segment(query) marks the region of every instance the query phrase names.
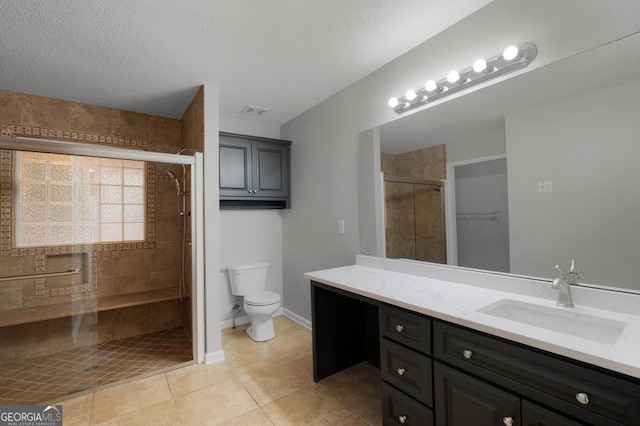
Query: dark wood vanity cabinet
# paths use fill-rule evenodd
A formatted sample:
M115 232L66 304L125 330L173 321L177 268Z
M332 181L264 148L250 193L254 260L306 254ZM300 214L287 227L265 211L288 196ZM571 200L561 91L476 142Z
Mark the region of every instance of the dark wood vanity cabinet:
M542 351L440 321L433 321L433 350L435 359L476 377L487 383L487 390L491 386L500 388L511 394L556 411L560 417L577 420L579 424L611 426L618 425L640 425L640 383L603 370ZM523 424L527 425L530 420L523 417ZM436 414L440 408L436 403ZM531 417L536 413L529 410ZM435 389L435 394L442 390ZM514 422L516 426L522 423Z
M380 344L380 361L381 377L383 381L383 424L424 425L433 425L433 416L431 408L433 404L433 381L431 353L431 320L427 317L381 303L379 310L380 323L379 327L381 335Z
M219 180L220 202L221 208L290 208L290 148L291 142L273 139L219 132Z
M640 426L640 380L426 316L321 284L312 283L312 301L315 381L319 380L356 363L371 359L373 341L372 328L379 332L383 425L490 426ZM373 318L377 313L380 323L374 324Z

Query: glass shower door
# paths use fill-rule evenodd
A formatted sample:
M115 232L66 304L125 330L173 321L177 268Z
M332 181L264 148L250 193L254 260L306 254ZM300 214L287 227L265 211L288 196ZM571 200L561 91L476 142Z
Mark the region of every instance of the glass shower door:
M386 249L386 255L390 258L403 258L419 260L437 263L446 263L446 243L444 221L444 210L443 195L440 183L432 183L420 181L414 179L392 178L386 178L385 185L386 225L385 229Z
M180 226L190 226L190 215L182 198L189 195L184 186L176 195L176 183L166 171L171 170L185 182L189 181L189 168L145 161L8 150L0 151L0 405L15 405L53 403L113 382L177 367L192 361L190 281L184 285L180 275L190 270L190 242Z
M444 221L444 213L442 193L440 186L421 184L414 184L415 231L416 245L416 254L415 259L425 261L437 263L446 263L446 243Z

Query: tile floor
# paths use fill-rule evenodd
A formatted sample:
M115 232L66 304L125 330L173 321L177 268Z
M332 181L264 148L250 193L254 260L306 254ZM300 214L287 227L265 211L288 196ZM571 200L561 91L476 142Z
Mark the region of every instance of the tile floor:
M177 328L144 335L101 343L92 347L79 348L31 358L0 363L0 404L11 405L39 404L62 396L80 392L91 387L100 386L161 370L165 370L175 365L187 362L192 360L192 342L187 333L181 328Z
M285 317L275 317L276 338L264 343L253 342L245 333L246 325L223 331L222 342L226 360L212 365L194 365L103 390L62 402L65 426L80 425L286 425L381 425L380 373L378 369L364 362L316 383L312 381L311 332Z

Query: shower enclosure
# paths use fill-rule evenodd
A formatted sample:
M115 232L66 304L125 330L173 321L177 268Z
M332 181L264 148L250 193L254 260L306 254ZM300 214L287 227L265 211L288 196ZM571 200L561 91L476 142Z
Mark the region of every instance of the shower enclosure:
M201 266L191 261L201 249L201 240L194 245L192 240L196 201L190 194L199 194L197 171L201 169L202 155L184 156L81 143L2 137L0 149L0 405L52 403L117 381L178 367L199 359L202 351L195 299L202 275Z
M439 263L446 263L446 244L444 220L444 210L442 182L384 176L385 192L386 227L385 231L386 247L386 256L390 258L404 258Z

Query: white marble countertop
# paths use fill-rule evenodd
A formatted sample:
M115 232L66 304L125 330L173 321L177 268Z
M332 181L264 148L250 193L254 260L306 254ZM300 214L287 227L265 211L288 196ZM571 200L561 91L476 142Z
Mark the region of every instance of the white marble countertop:
M506 277L493 277L491 288L475 283L488 279L480 275L474 280L473 272L461 272L469 275L460 280L460 270L449 274L465 284L442 278L448 272L428 267L422 268L407 262L358 256L356 265L305 273L305 277L330 286L477 330L634 377L640 379L640 316L632 315L580 304L574 296L575 308L570 309L571 313L594 316L622 322L628 325L614 343L602 343L478 312L482 308L503 299L508 299L556 309L569 309L557 307L550 291L540 290L551 286L547 283L539 283L528 280ZM585 290L596 291L595 295L583 295L579 289L581 299L615 297L602 290ZM401 272L404 268L412 273Z

